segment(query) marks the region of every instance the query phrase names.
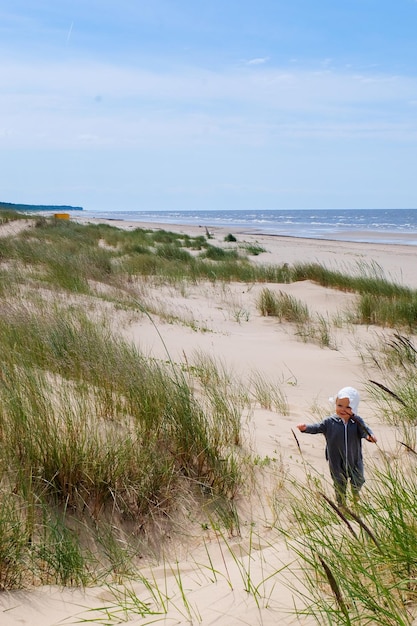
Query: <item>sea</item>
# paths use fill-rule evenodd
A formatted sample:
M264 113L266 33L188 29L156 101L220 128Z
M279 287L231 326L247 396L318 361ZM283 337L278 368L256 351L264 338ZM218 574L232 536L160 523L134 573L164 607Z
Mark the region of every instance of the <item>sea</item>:
M90 210L74 211L74 217L94 218L158 224L180 224L204 227L222 227L228 229L231 235L236 228L241 232L318 239L358 242L397 244L417 246L417 209L399 209L313 209L235 210L200 210L124 211L120 210L110 211Z

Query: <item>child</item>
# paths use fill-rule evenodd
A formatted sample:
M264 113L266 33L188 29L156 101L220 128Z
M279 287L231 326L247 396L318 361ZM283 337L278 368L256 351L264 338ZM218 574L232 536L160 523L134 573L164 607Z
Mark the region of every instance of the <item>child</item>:
M362 447L362 437L375 444L377 440L362 418L357 415L359 401L359 393L352 387L345 387L338 392L335 407L335 413L326 418L322 422L310 425L298 424L297 428L302 432L312 434L323 433L326 439L326 458L329 463L330 472L335 488L336 499L339 506L345 506L347 485L350 478L353 499L356 504L359 498L359 492L365 481L363 468Z

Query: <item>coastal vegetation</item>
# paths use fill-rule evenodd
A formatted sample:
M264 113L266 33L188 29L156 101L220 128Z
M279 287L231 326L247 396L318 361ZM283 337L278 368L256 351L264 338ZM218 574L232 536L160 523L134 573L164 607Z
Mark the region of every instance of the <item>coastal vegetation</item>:
M58 211L72 211L76 210L78 211L83 210L82 207L67 205L45 205L23 204L12 203L4 202L0 202L0 211L4 212L5 211L21 212L42 211L49 211L53 212Z
M375 403L376 411L396 428L399 448L396 455L381 448L382 463L372 469L373 475L367 496L357 508L337 507L326 495L313 467L306 468L307 485L293 484L292 512L295 520L296 533L283 529L286 539L303 564L306 583L306 589L294 588L294 593L304 598L307 608L301 612L314 616L318 624L336 624L345 626L374 624L393 626L414 624L417 599L417 531L415 522L417 513L416 467L417 463L416 432L417 417L416 404L417 346L412 338L395 333L389 341L382 341L376 346L365 346L362 353L365 369L376 365L380 376L379 380L368 379L368 390Z
M208 238L148 229L123 230L104 224L85 224L6 212L0 219L27 219L28 228L0 239L0 589L14 589L44 584L75 585L124 582L133 578L143 584L145 601L127 588L117 590L99 623L115 624L135 615L164 619L171 593L138 570L142 562L163 562L175 581L183 612L192 624L200 619L188 601L182 575L168 560L170 537L211 533L237 564L246 593L257 607L269 608L274 576L284 576L305 607L297 612L313 616L319 624L412 625L417 597L416 373L417 293L387 280L378 266L358 266L355 272L338 272L313 263L273 266L259 263L260 251L231 236L216 245ZM284 285L306 280L354 296L339 324L372 326L381 330L380 341L360 348L370 394L385 422L397 429L401 454L381 454L381 462L372 469L373 478L358 509L340 510L326 494L328 485L304 459L302 445L296 440L301 462L305 466L306 484L295 483L276 460L260 459L249 447L244 426L256 405L288 416L291 410L280 384L254 371L249 381L239 381L227 367L202 353L191 362L174 362L158 329L161 321L190 325L195 332L210 332L199 323L174 314L150 296L150 287L171 289L186 299L189 286L206 283L212 289L233 282L259 286L255 309L275 324L287 324L296 336L336 350L332 334L335 322L311 312L303 302L283 292ZM270 552L284 540L295 559L270 571L266 562L263 580L254 580L250 566L257 540L265 542L253 520L244 525L239 514L239 502L257 494L256 484L264 470L276 486L270 527L276 541L268 542ZM147 356L124 337L121 320L150 320L166 350L164 360ZM200 573L215 584L222 577L233 587L227 570L221 573L207 546L207 561ZM235 323L251 322L237 302L234 311ZM245 535L245 550L240 557L232 540Z

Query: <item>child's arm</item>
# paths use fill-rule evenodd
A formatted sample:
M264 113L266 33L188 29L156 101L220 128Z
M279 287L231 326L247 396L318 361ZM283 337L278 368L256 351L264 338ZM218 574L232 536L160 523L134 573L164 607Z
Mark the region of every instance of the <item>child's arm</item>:
M357 421L361 427L364 434L362 436L367 439L367 441L374 443L377 443L377 438L371 430L360 416L355 415L354 417Z
M320 423L312 424L306 425L308 424L302 423L298 424L297 427L300 432L306 432L309 434L313 434L324 433L326 430L326 423L327 425L326 419L325 421Z

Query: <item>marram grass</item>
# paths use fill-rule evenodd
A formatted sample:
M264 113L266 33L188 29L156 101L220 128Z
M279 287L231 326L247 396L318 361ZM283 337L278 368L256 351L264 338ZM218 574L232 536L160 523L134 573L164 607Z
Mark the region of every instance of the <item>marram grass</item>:
M71 303L69 311L49 300L46 308L36 299L19 300L19 289L45 289L63 294L93 295L95 284L115 286L128 298L133 279L140 275L164 282L231 281L278 283L307 280L357 294L365 309L356 308L356 322L406 328L411 334L415 329L414 291L392 284L376 271L360 268L355 277L314 265L289 267L252 265L241 253L224 255L210 249L207 239L144 231L123 232L111 227L58 224L42 219L30 232L3 240L0 255L0 340L1 348L0 409L0 587L6 589L46 583L81 585L103 578L119 580L137 570L137 555L145 554L151 529L162 530L153 547L173 521L182 501L204 503L210 511L219 503L215 525L218 535L239 533L240 525L235 503L245 477L241 417L250 411L249 394L219 365L204 359L186 368L150 360L110 331L107 322ZM416 604L416 516L415 453L407 451L400 464L381 467L358 512L337 511L316 490L304 491L294 505L291 531L283 530L302 563L307 585L304 612L315 617L318 624L411 625ZM380 382L406 402L407 414L393 396L383 398L385 412L393 417L400 408L402 422L415 429L414 351L408 342L399 341L403 354L389 355ZM251 560L239 561L245 588L259 602L260 583L252 580ZM199 619L197 610L189 605L180 569L174 571L187 619ZM158 601L158 615L165 613L169 600L153 581L145 582ZM279 400L258 384L257 399L263 407ZM285 315L296 315L299 303L286 302ZM274 298L265 297L265 310L276 305ZM323 342L328 340L327 320L322 324ZM391 380L387 370L394 362ZM405 379L396 377L401 368Z
M271 265L250 263L248 256L253 253L252 247L239 242L227 242L227 248L211 245L204 236L193 237L156 230L136 229L132 231L124 231L108 225L86 225L50 219L40 219L36 221L38 227L23 231L16 236L3 238L0 259L7 262L18 261L27 267L27 278L49 287L77 294L90 293L95 282L122 288L136 276L160 278L170 282L192 281L267 283L287 283L306 280L334 289L358 294L358 301L350 315L356 323L402 328L414 333L417 326L416 291L388 280L380 267L374 264L358 264L355 271L342 271L328 268L317 263ZM268 302L264 293L264 302L259 304L263 314L271 314L271 306L276 308L277 303ZM285 303L287 311L294 308L295 302L280 303L281 312ZM298 306L298 315L303 314ZM257 249L256 255L264 250Z
M381 418L397 429L397 449L386 454L382 450L380 464L367 467L367 475L373 475L357 508L339 508L325 493L327 489L316 480L309 479L307 489L294 484L295 497L292 508L295 522L292 531L283 530L291 547L299 558L306 576L307 591L294 590L305 602L304 613L314 617L318 624L412 626L417 614L417 496L415 430L417 419L414 409L417 402L417 388L410 382L415 380L416 368L414 342L409 338L397 334L381 348L380 377L385 383L369 380L368 389L372 394ZM307 477L312 469L306 467ZM407 437L414 430L414 437Z
M51 579L54 562L50 546L52 531L61 533L60 548L66 547L55 573L57 581L67 584L84 580L89 570L104 569L91 560L89 551L73 542L66 533L71 524L83 524L98 550L105 534L99 529L111 520L114 526L133 525L139 535L143 529L167 522L174 513L178 498L189 492L188 499L222 500L226 502L233 498L241 483L240 416L233 402L228 401L225 388L221 397L212 396L209 403L202 403L183 371L171 362L165 364L144 358L136 349L111 333L104 321L93 323L79 310L65 311L52 307L32 311L16 304L6 307L0 319L0 339L2 346L0 392L0 459L3 504L0 522L5 537L13 537L8 545L16 551L14 557L6 556L0 564L0 578L3 566L4 587L19 586L29 574L10 572L10 562L17 562L23 571L34 570L33 576L43 581ZM61 516L62 522L48 522L49 532L44 532L43 512L53 507ZM17 497L21 503L18 513L12 506ZM71 559L68 572L61 560Z

